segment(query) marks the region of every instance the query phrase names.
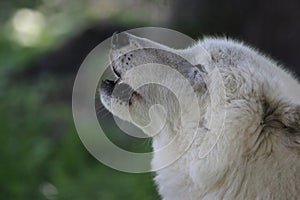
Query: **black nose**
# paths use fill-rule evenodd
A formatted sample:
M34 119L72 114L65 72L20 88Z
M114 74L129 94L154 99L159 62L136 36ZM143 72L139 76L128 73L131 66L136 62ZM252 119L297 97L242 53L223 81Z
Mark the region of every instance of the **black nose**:
M100 92L108 96L111 96L112 93L115 85L115 81L109 80L103 80L101 84L101 90Z
M111 48L114 50L119 49L130 44L129 39L129 38L128 34L124 33L117 33L115 32L112 37L111 42Z

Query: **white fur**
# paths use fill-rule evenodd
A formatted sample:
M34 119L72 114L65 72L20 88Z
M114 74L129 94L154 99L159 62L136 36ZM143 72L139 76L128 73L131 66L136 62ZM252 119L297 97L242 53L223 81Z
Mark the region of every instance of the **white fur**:
M300 85L292 75L281 68L273 61L249 47L231 40L215 38L207 38L200 41L193 47L183 50L166 49L180 55L188 60L194 65L202 64L207 72L202 75L206 82L207 90L199 95L201 121L197 136L190 149L179 159L171 165L156 172L155 182L158 188L159 193L164 200L209 199L296 199L300 198L300 113L299 105L300 99ZM158 166L162 161L167 160L179 154L184 146L192 140L191 134L180 129L183 120L189 121L189 116L184 119L179 117L172 101L166 98L161 102L170 112L174 111L173 118L169 119L161 134L153 137L153 146L155 150L165 145L174 135L177 146L164 155L154 155L152 167ZM131 122L136 124L143 123L147 120L143 113L147 113L147 105L136 100L129 109L136 120ZM143 98L148 99L162 98L164 92L157 88L160 96L153 94L146 89L139 91ZM134 85L137 79L126 75L121 79L130 85ZM130 121L125 115L120 114L115 108L113 114ZM171 82L176 85L176 80L169 78L165 83ZM147 74L140 73L140 79L147 78ZM136 39L146 41L155 46L153 42L143 39ZM185 98L190 98L189 93L184 93ZM154 116L160 119L160 115L158 111ZM185 116L190 112L188 105ZM219 130L223 130L221 135L216 134ZM225 92L219 89L225 86ZM226 112L225 122L222 118ZM217 140L216 146L212 144ZM147 59L147 51L144 58ZM162 77L168 74L161 74ZM156 48L165 48L161 46Z

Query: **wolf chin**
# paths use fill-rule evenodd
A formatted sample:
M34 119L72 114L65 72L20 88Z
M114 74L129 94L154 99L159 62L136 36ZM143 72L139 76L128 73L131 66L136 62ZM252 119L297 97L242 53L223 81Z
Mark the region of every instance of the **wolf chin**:
M257 51L239 42L221 38L205 38L187 49L174 49L147 39L139 37L126 33L113 36L112 49L110 55L112 61L111 66L117 78L113 81L106 80L101 83L100 94L102 103L113 115L130 122L141 128L145 133L153 138L153 147L154 151L174 140L176 147L161 155L154 154L151 166L155 169L163 162L180 154L185 146L193 140L192 144L189 149L172 164L156 171L155 182L163 200L205 199L298 199L300 195L300 86L295 77L275 62ZM170 66L180 73L189 83L193 90L184 89L182 85L167 72L151 73L151 65L145 68L138 75L133 75L127 71L146 63L158 63ZM184 108L179 108L177 98L167 89L155 84L134 89L140 79L162 79L165 84L172 84L186 101ZM126 92L127 98L112 91L120 84L124 84L133 89ZM162 120L165 124L157 134L152 134L154 130ZM197 106L188 103L188 101L196 93ZM194 109L198 109L199 116L192 116ZM163 110L157 107L151 110L152 105L162 105ZM189 130L197 130L195 138ZM198 122L192 122L198 117Z

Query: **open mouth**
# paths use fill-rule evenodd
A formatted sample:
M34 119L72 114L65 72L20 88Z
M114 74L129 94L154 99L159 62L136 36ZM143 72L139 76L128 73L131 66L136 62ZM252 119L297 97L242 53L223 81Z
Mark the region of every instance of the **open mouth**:
M140 98L140 94L139 94L130 86L128 84L122 83L120 78L115 79L117 80L103 80L100 87L100 94L101 100L104 106L109 110L111 109L111 103L112 99L113 99L120 103L124 103L130 105L132 104L133 98L137 98L138 99Z
M104 95L110 97L111 97L114 89L119 80L119 79L114 80L116 81L110 80L103 80L100 87L100 92Z

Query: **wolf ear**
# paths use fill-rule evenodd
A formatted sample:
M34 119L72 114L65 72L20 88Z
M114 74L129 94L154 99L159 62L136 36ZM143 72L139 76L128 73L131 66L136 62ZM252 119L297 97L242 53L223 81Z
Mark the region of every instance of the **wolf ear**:
M179 54L184 58L194 65L200 65L209 67L211 65L209 64L212 60L210 53L201 45L200 44L196 44L196 45L178 52L178 54ZM208 68L207 71L211 71L212 70Z

